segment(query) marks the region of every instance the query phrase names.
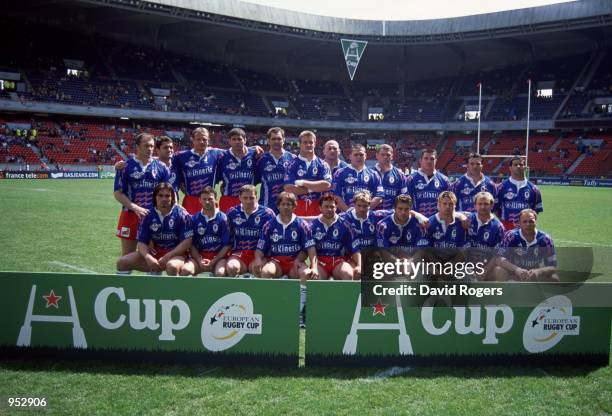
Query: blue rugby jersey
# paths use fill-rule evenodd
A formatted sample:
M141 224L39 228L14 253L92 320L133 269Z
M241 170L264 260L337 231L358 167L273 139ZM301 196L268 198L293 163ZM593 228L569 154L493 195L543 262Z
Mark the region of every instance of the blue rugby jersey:
M277 160L270 152L266 152L258 162L256 168L256 183L261 183L259 203L270 208L277 213L276 198L283 190L285 181L285 173L290 163L296 156L284 150L282 156Z
M117 173L115 177L114 187L114 191L121 191L134 203L143 208L149 208L153 203L152 197L154 188L161 182L169 182L170 178L170 172L166 165L156 159L152 159L148 165L143 166L138 159L132 158L127 160L125 168Z
M305 220L293 215L291 222L285 225L281 221L279 215L264 225L261 235L257 243L257 248L267 256L285 256L296 257L301 251L305 251L309 248L314 246L315 242L312 238L311 228Z
M244 185L255 183L255 175L257 162L256 157L256 153L254 149L248 149L246 155L239 160L230 149L222 151L217 163L217 167L216 182L223 182L221 189L221 195L239 197L239 190Z
M182 241L192 237L193 232L191 226L191 217L184 208L178 205L174 205L170 212L166 216L162 216L161 212L154 208L151 209L139 226L137 236L138 241L147 245L151 242L157 247L167 249L175 249Z
M338 165L332 168L330 165L332 177L333 179L333 176L338 170L349 166L350 165L346 162L340 159Z
M429 218L429 226L427 230L427 239L430 247L437 248L464 248L468 246L468 234L456 216L455 216L453 223L447 224L441 219L437 213Z
M378 172L372 169L365 167L360 171L356 170L352 165L337 171L332 180L334 194L340 197L344 201L347 206L351 206L353 197L356 192L364 190L368 190L371 194L372 198L377 197L384 198L384 192Z
M378 163L376 164L375 169L381 178L381 182L384 194L382 203L379 207L379 209L393 209L396 197L401 194L408 194L407 185L407 179L405 175L401 170L394 166L387 172L383 173Z
M542 262L546 266L557 266L556 254L553 240L549 235L536 229L536 235L533 241L527 242L523 235L521 230L517 228L509 231L506 233L499 250L500 254L507 258L511 263L522 268L529 269L538 268Z
M450 190L450 183L448 178L437 170L429 179L420 169L407 177L407 188L408 194L413 198L413 207L412 209L428 217L437 213L437 199L440 193L444 191Z
M479 220L476 212L472 212L467 216L470 222L470 226L468 230L468 234L470 245L471 247L482 248L495 248L499 247L504 237L505 231L503 225L499 219L492 215L490 220L484 224Z
M217 166L218 159L221 157L223 150L209 147L202 156L198 155L193 149L178 153L173 158L173 163L176 167L177 179L177 183L179 187L183 184L186 195L198 197L201 190L208 186L214 187L216 182Z
M417 219L412 215L405 225L396 224L393 213L379 221L377 228L377 246L380 248L390 248L413 249L416 247L422 247L427 245L427 241Z
M317 181L324 180L330 183L332 182L331 171L326 162L316 156L309 163L303 156L298 156L290 162L285 175L284 184L295 184L295 180L300 180ZM300 200L318 201L321 196L321 192L309 192L305 194L296 197Z
M257 208L252 214L247 215L243 208L241 204L230 209L227 215L230 227L230 234L233 239L232 251L255 250L263 227L267 222L275 218L274 212L270 209L259 204Z
M217 210L211 218L206 217L201 211L195 214L192 218L192 226L193 234L192 245L199 251L210 251L217 252L231 243L229 224L226 214Z
M311 225L312 235L316 245L317 256L340 257L354 254L356 252L360 251L359 240L354 236L352 226L338 216L331 225L327 226L320 217L314 220Z
M508 178L501 183L498 188L498 205L501 212L501 219L516 224L519 222L519 215L522 210L528 208L532 209L538 213L543 211L543 206L541 194L538 188L532 183L526 180L521 182Z
M353 231L355 238L358 242L361 249L370 248L377 248L377 243L376 239L377 237L376 228L379 221L384 218L394 213L392 210L370 210L366 219L360 219L355 214L355 210L353 207L345 212L339 214L341 218L352 226Z
M471 212L475 212L474 201L475 195L484 191L491 193L496 203L497 200L497 189L495 184L489 177L484 176L482 180L475 184L467 175L463 175L451 185L453 191L457 197L458 201L457 206L457 211Z

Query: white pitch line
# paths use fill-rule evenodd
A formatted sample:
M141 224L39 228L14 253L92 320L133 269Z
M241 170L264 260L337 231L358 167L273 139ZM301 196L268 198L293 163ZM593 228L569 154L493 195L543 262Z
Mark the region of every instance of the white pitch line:
M560 242L564 243L575 244L583 246L596 247L612 247L612 245L599 244L595 244L591 242L585 242L573 240L555 238L552 239L556 242Z
M395 366L386 370L377 372L377 373L362 380L368 382L376 382L400 375L411 371L411 367L399 367Z
M90 269L65 263L58 261L53 261L49 262L50 265L54 265L70 269L78 271L83 273L96 274L96 272Z

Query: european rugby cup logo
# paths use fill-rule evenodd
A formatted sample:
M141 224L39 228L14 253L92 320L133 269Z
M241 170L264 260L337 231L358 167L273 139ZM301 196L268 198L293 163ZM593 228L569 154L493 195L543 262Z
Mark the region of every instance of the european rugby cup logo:
M558 295L547 299L541 303L534 309L526 320L523 332L523 344L526 350L532 353L540 353L549 350L555 346L567 335L578 335L580 330L580 316L572 316L572 304L570 299L562 295Z

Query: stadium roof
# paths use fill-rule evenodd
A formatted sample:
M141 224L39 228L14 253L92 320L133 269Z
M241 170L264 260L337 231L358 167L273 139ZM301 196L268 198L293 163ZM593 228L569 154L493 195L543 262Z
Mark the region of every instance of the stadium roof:
M544 59L573 55L607 47L612 36L612 2L608 0L579 1L532 8L456 18L414 21L368 21L317 16L232 0L159 0L153 1L129 0L4 0L3 7L6 16L57 25L72 30L194 56L213 62L223 62L234 66L291 78L324 79L344 82L348 79L339 40L347 35L370 41L355 79L370 82L391 82L458 75Z

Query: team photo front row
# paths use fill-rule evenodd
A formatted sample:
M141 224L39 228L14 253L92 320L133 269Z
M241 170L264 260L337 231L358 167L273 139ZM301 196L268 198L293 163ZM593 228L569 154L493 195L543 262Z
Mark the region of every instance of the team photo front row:
M517 281L559 281L554 245L551 237L537 228L538 213L529 207L518 212L518 227L506 231L504 225L493 213L495 199L489 191L479 191L473 198L474 212L460 212L456 210L458 199L452 191L442 191L437 198L437 211L428 218L413 209L413 198L407 194L398 194L391 209L372 209L373 195L367 190L358 190L352 196L351 207L341 213L339 209L338 196L331 192L323 192L317 201L310 202L318 208L318 215L297 216L298 199L293 192L281 191L276 198L276 211L259 203L255 185L242 185L238 193L239 204L229 209L227 214L219 210L216 192L212 186L206 186L199 194L200 211L191 216L177 201L177 192L170 182L160 182L153 190L151 207L138 223L135 250L122 255L117 261L117 274L130 274L132 270L172 276L196 276L203 272L220 277L251 276L265 278L285 277L302 281L322 279L359 280L362 274L362 251L376 250L387 261L393 261L399 257L417 262L427 257L427 251L436 250L456 259L471 257L484 259L487 266L483 274L466 276L466 280Z

